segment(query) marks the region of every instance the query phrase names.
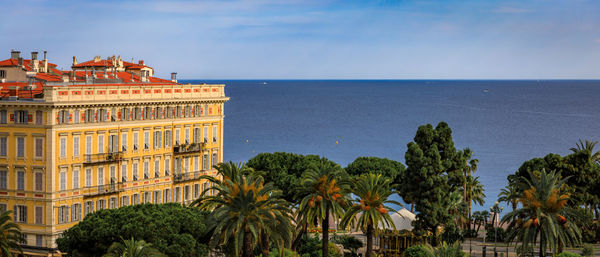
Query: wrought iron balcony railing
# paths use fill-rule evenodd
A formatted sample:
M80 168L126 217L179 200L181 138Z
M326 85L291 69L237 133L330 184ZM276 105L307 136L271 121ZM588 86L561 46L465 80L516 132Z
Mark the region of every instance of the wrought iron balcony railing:
M121 160L122 156L122 152L111 152L109 153L89 154L85 154L84 157L84 164L97 164L102 163L117 162Z
M181 154L192 153L201 152L204 148L204 143L193 143L189 144L183 144L174 146L173 149L174 154Z
M173 180L176 184L177 183L188 181L197 180L201 177L200 176L204 175L205 171L198 171L194 172L182 173L173 174Z
M122 183L118 182L120 183L113 183L104 185L87 187L84 190L84 196L89 197L108 194L117 193L123 190Z

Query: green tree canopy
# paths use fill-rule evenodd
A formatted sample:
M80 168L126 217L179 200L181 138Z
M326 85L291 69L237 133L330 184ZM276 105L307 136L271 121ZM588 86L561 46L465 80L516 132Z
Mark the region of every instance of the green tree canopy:
M10 214L13 212L9 211L4 211L0 213L0 256L5 257L11 257L16 256L12 251L22 252L22 249L19 243L23 243L23 240L20 226L12 221Z
M392 185L400 185L401 179L403 176L406 168L403 164L397 161L385 158L373 157L358 157L344 169L349 175L353 177L357 177L362 174L369 173L378 173L389 179Z
M118 242L122 238L134 238L146 241L161 252L169 256L206 256L208 239L203 237L206 233L205 220L205 214L195 208L187 208L175 203L169 204L142 204L112 209L101 210L86 216L84 220L64 232L61 237L57 239L58 248L63 252L67 252L72 256L102 256L114 242Z
M257 155L249 160L246 165L256 171L260 171L266 183L272 182L275 187L282 190L284 199L291 203L298 204L300 200L305 196L301 194L300 187L302 174L308 169L311 164L320 160L320 157L316 155L306 155L306 156L298 154L281 152L277 152L273 153L262 153Z
M464 180L463 171L464 155L455 149L450 127L444 122L440 122L435 129L431 124L423 125L418 128L414 141L408 144L405 156L407 168L403 180L403 198L406 202L414 203L417 213L417 219L414 223L416 231L425 231L436 232L438 226L451 221L451 216L447 211L449 194L459 189L463 190Z

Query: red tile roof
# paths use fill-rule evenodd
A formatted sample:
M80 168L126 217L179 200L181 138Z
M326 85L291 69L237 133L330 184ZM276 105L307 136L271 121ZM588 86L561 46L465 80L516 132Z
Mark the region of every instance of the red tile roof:
M25 89L28 83L22 82L14 82L10 83L0 83L0 97L1 97L5 98L10 96L10 87L19 87L19 92L18 90L17 96L20 98L30 98L35 95L38 94L42 93L43 89L43 87L42 83L35 83L35 89L31 90L32 91Z

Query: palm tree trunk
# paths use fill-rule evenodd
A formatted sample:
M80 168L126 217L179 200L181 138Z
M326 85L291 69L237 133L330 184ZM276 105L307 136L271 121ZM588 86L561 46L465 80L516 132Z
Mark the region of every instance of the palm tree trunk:
M365 257L370 257L372 256L373 248L373 237L374 229L373 225L370 220L367 226L367 247Z
M243 244L242 257L253 257L253 254L254 250L252 246L252 233L248 230L247 229L244 233Z
M540 234L539 232L540 238L539 255L539 257L545 257L545 250L543 246L544 245L544 241L543 236L541 232L541 228L540 230Z
M329 237L329 211L327 210L325 214L326 214L325 217L322 222L322 237L323 235L322 242L322 257L329 257L328 246L329 240L328 235Z
M269 255L269 243L270 239L268 234L267 233L263 233L262 239L261 241L262 245L261 248L262 253L262 257L268 257Z

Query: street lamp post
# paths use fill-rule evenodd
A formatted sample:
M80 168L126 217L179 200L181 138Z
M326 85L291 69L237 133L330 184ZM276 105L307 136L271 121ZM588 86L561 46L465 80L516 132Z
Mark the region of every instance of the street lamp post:
M499 202L497 200L494 205L495 206L490 207L490 211L494 213L494 214L492 222L493 227L495 236L494 239L494 257L496 257L498 256L497 249L497 245L496 247L497 241L497 228L495 224L496 222L495 223L498 214L502 212L503 208L503 207L498 206Z

